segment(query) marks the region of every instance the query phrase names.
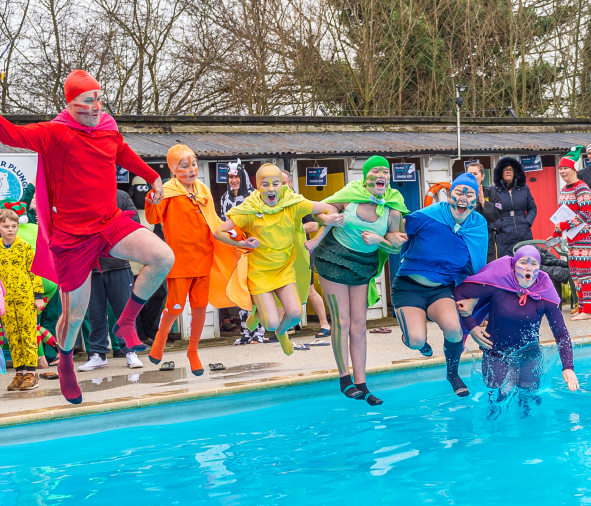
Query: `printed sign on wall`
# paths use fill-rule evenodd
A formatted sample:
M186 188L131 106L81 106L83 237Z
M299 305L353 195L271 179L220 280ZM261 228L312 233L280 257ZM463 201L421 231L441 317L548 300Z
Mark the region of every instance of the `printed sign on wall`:
M119 183L129 183L129 171L117 165L116 168L116 182Z
M464 170L467 171L467 167L471 164L476 163L480 163L479 160L480 159L476 159L472 160L464 161Z
M21 198L24 190L27 186L35 177L37 169L38 154L6 154L0 153L0 200L10 199L17 200Z
M228 164L226 163L217 163L216 166L216 182L219 183L227 183L227 172Z
M584 163L584 168L591 167L591 160L589 158L585 158L583 159Z
M306 186L327 186L327 167L307 167L306 170Z
M412 182L416 181L416 171L414 163L392 163L392 180L395 182Z
M520 156L520 160L526 172L535 171L540 171L544 168L542 166L541 155L532 155L530 156Z

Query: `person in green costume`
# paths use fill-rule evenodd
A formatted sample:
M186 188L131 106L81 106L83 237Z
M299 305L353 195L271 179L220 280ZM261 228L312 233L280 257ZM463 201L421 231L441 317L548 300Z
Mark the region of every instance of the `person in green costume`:
M323 202L332 204L344 215L343 225L336 227L322 226L314 239L304 243L309 252L315 250L315 265L323 292L330 310L333 328L332 339L333 350L340 376L340 390L348 397L366 401L369 405L380 405L383 401L371 394L367 388L365 375L367 344L366 339L366 321L368 307L373 306L379 299L375 280L381 273L389 254L399 252L407 237L404 232L403 217L409 212L399 191L389 188L390 176L389 163L382 156L371 156L363 166L364 179L350 183ZM325 225L324 216L316 214L315 218L321 225ZM354 384L349 371L349 354L353 367Z

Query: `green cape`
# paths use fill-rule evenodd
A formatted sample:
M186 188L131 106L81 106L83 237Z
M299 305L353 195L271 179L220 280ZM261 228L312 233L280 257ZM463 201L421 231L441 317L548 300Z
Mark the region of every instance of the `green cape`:
M388 188L381 199L371 194L365 187L365 179L360 179L349 183L343 188L331 196L322 201L326 203L373 203L377 204L376 211L379 217L383 215L386 207L399 211L404 216L410 212L405 205L403 197L398 190ZM380 300L376 284L376 278L381 275L382 270L389 256L388 252L378 247L379 263L377 274L371 279L368 289L368 306L371 307Z

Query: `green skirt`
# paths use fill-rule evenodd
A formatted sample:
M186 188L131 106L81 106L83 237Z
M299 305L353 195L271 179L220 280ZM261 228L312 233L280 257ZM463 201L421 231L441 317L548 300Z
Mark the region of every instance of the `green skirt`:
M352 286L356 286L369 284L370 280L377 274L379 263L378 251L367 253L357 252L345 247L335 239L331 229L319 245L314 252L315 257L314 261L314 265L318 274L322 277L330 281L341 284Z

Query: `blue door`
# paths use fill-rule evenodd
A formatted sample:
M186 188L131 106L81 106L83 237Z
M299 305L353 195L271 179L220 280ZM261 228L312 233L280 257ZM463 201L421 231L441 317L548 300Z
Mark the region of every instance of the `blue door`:
M412 212L421 209L420 184L418 174L417 175L417 181L409 182L391 182L390 184L392 188L398 190L402 195L404 199L406 207ZM400 264L400 254L390 254L388 262L389 266L390 280L394 280Z

